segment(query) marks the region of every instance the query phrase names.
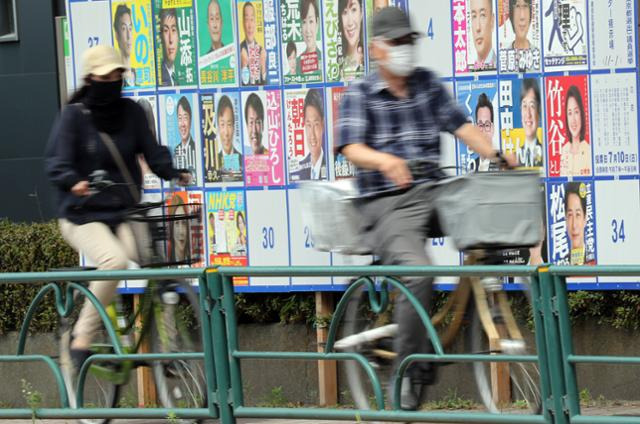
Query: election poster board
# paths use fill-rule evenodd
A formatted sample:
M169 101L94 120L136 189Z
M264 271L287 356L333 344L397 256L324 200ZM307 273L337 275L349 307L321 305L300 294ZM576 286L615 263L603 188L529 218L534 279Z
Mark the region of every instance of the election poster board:
M143 199L162 200L178 208L180 202L201 204L202 219L185 242L202 254L197 266L289 266L306 265L339 266L371 263L371 255L354 256L316 250L313 235L303 219L307 206L300 195L301 183L308 180L338 180L356 177L358 169L335 148L341 136L337 131L342 99L355 81L373 76L379 67L367 48L373 39L373 16L383 7L396 7L408 13L418 37L414 49L416 64L432 69L471 123L487 135L501 152L514 154L520 166L539 172L544 208L544 238L538 247L503 251L503 263L536 265L542 263L583 265L637 263L640 258L640 204L638 28L638 0L304 0L67 0L69 79L72 92L86 84L82 56L92 45L113 45L127 67L123 75L123 95L142 107L148 127L161 145L169 149L174 165L193 173L192 185L177 190L154 174L140 155ZM253 277L234 280L239 291L343 290L349 282L347 277L323 278ZM440 145L441 163L449 175L492 170L488 163L453 135L443 132ZM573 289L640 288L640 279L632 277L585 277L569 279ZM459 265L464 257L446 237L430 239L425 247L436 265ZM123 291L141 290L137 282L125 282ZM456 283L453 278L436 280L445 287Z

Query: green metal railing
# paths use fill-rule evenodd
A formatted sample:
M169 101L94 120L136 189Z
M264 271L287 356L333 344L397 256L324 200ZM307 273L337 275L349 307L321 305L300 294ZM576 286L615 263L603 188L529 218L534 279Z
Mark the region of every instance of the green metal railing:
M568 310L565 277L587 275L640 276L640 266L552 267L502 266L424 267L227 267L204 269L172 269L101 272L95 271L0 274L0 283L20 283L49 282L35 298L23 323L17 355L1 355L0 362L44 362L53 373L60 398L60 408L14 409L0 409L0 418L98 418L165 418L171 414L183 418L219 418L223 424L233 424L237 418L333 419L389 421L415 421L471 423L640 424L640 417L581 416L575 370L576 364L595 363L640 364L640 358L574 355ZM197 278L199 282L202 326L203 353L126 354L116 348L114 354L93 356L91 361L108 359L112 361L204 358L208 402L206 408L189 409L183 408L124 408L108 409L86 408L71 409L59 366L51 357L34 354L25 355L26 333L32 316L45 294L54 291L57 312L63 316L69 313L71 290L81 290L77 283L63 291L61 287L63 281L158 279L166 278ZM537 362L540 370L541 395L544 403L541 415L501 414L477 412L412 412L399 410L399 383L394 388L393 410L386 410L380 382L368 361L358 353L338 353L333 351L337 327L344 313L349 296L360 286L372 286L374 281L370 277L383 277L384 282L377 292L369 291L373 312L384 310L388 302L388 288L392 287L406 294L417 311L434 346L434 354L412 354L402 364L400 374L412 361L425 360L436 362ZM536 355L445 354L429 317L419 303L399 281L389 275L416 276L521 276L530 277L535 331ZM323 352L265 352L241 351L238 347L238 329L235 313L233 277L304 276L343 276L360 277L349 287L337 306L330 325L328 338ZM377 410L307 408L274 408L248 407L244 405L241 362L246 359L269 359L357 361L373 385ZM80 373L79 389L88 368L87 362ZM110 326L104 310L100 307L105 325Z

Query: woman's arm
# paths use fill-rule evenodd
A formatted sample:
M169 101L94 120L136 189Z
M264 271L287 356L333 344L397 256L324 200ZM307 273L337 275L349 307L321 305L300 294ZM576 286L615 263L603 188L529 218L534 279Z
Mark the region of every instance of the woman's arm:
M64 191L69 191L77 184L86 179L82 177L76 168L77 158L77 141L80 139L77 133L78 129L76 124L81 118L79 115L79 108L71 106L66 106L62 111L55 123L50 134L45 153L45 170L51 182Z

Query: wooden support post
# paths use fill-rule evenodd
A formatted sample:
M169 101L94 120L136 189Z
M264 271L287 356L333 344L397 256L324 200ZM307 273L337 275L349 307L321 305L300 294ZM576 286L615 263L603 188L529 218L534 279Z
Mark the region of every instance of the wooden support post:
M138 404L139 407L158 406L157 400L156 389L151 367L139 367L136 369ZM149 340L148 338L142 342L138 353L147 353L151 351ZM141 294L134 294L134 312L138 310L141 300ZM142 325L140 314L135 321L136 328L140 329ZM136 331L136 341L140 336L139 331Z
M494 403L500 407L509 405L511 402L510 364L506 362L491 363L490 369L491 375L491 380L493 391L492 396ZM491 351L501 351L500 339L504 339L509 338L509 333L505 323L496 323L496 329L500 337L497 339L490 340L490 347ZM498 296L494 293L488 295L493 298L493 303L499 302Z
M337 366L336 361L318 361L319 406L331 406L338 404L337 391ZM331 293L321 292L315 292L316 315L320 324L324 324L326 320L334 311L333 298ZM328 334L328 325L317 325L317 334L318 352L324 351L324 347Z

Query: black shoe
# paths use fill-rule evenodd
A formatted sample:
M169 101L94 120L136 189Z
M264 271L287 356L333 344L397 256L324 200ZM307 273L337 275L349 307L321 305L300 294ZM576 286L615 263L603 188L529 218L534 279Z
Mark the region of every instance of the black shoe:
M91 350L84 349L70 349L71 360L75 375L77 376L82 366L88 357L89 358L92 354Z
M401 382L400 399L400 408L403 410L414 411L418 409L420 401L422 385L413 383L410 377L403 377ZM393 407L393 401L394 379L393 377L388 387L389 402Z

